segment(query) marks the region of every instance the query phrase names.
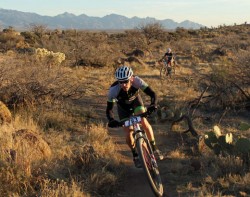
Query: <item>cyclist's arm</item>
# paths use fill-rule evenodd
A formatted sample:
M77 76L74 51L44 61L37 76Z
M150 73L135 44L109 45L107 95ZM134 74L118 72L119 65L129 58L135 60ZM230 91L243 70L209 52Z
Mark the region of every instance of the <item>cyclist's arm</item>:
M106 116L109 121L113 120L114 118L114 116L113 107L116 101L116 98L120 90L120 86L117 81L113 83L110 88L108 94L107 103L106 112Z
M147 87L143 90L144 92L145 93L150 96L151 100L151 105L155 105L156 106L158 101L157 98L156 94L149 86Z
M164 56L158 61L162 61L166 58L167 54L162 55Z
M109 121L112 121L110 120L114 119L114 114L113 110L114 102L107 101L106 116Z

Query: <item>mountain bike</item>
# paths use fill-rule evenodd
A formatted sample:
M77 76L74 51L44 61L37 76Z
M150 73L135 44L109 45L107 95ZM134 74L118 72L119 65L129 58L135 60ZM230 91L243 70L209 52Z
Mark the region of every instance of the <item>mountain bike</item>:
M176 74L175 73L176 64L175 59L174 56L169 64L165 59L158 62L161 64L162 64L162 66L160 72L160 77L163 78L168 77L166 76L172 77L172 74Z
M145 132L141 127L140 122L141 124L142 118L143 117L147 117L153 112L145 112L145 113L138 115L133 115L126 121L122 122L120 126L124 126L127 127L132 126L133 128L133 136L135 140L135 143L136 149L144 171L149 183L152 190L155 195L160 197L163 196L163 187L157 162L152 149L151 145Z

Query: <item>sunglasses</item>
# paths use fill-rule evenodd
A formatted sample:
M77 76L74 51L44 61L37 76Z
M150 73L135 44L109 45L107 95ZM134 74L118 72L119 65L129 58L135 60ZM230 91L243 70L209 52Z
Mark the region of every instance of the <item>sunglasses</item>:
M126 84L130 81L129 80L125 80L123 81L119 81L119 84Z

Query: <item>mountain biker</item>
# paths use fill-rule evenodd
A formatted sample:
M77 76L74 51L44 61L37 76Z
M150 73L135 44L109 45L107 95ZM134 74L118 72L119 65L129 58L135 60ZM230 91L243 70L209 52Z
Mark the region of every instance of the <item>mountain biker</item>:
M162 58L161 57L161 61L165 61L166 65L167 63L167 68L168 74L171 74L172 67L172 63L174 56L173 58L173 54L171 48L168 48L166 52Z
M144 80L137 76L134 76L131 68L127 66L122 66L117 69L115 74L116 80L109 88L107 106L106 111L106 115L109 122L108 126L112 128L120 126L120 122L114 119L114 114L113 109L115 101L117 104L117 109L118 115L120 120L123 121L129 118L129 116L133 113L137 115L146 111L141 97L139 93L140 90L147 94L151 99L151 103L147 110L154 111L157 109L157 97L155 93ZM155 140L153 131L151 126L147 119L143 117L142 120L142 125L148 137L151 144L156 157L162 161L163 157L161 153L155 144ZM138 155L135 149L134 139L132 135L133 130L132 127L123 127L125 132L126 138L126 142L130 148L132 152L133 156L133 160L136 167L141 167Z
M166 52L162 58L163 61L164 59L167 63L168 64L172 65L171 64L171 62L173 58L173 54L171 48L168 48Z

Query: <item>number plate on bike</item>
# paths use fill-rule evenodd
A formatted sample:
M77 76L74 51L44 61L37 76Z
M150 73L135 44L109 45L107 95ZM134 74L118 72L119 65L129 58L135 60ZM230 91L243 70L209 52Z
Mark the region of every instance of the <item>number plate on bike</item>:
M127 127L137 123L140 123L141 121L141 117L139 116L134 116L136 117L131 117L129 120L125 121L124 125Z

